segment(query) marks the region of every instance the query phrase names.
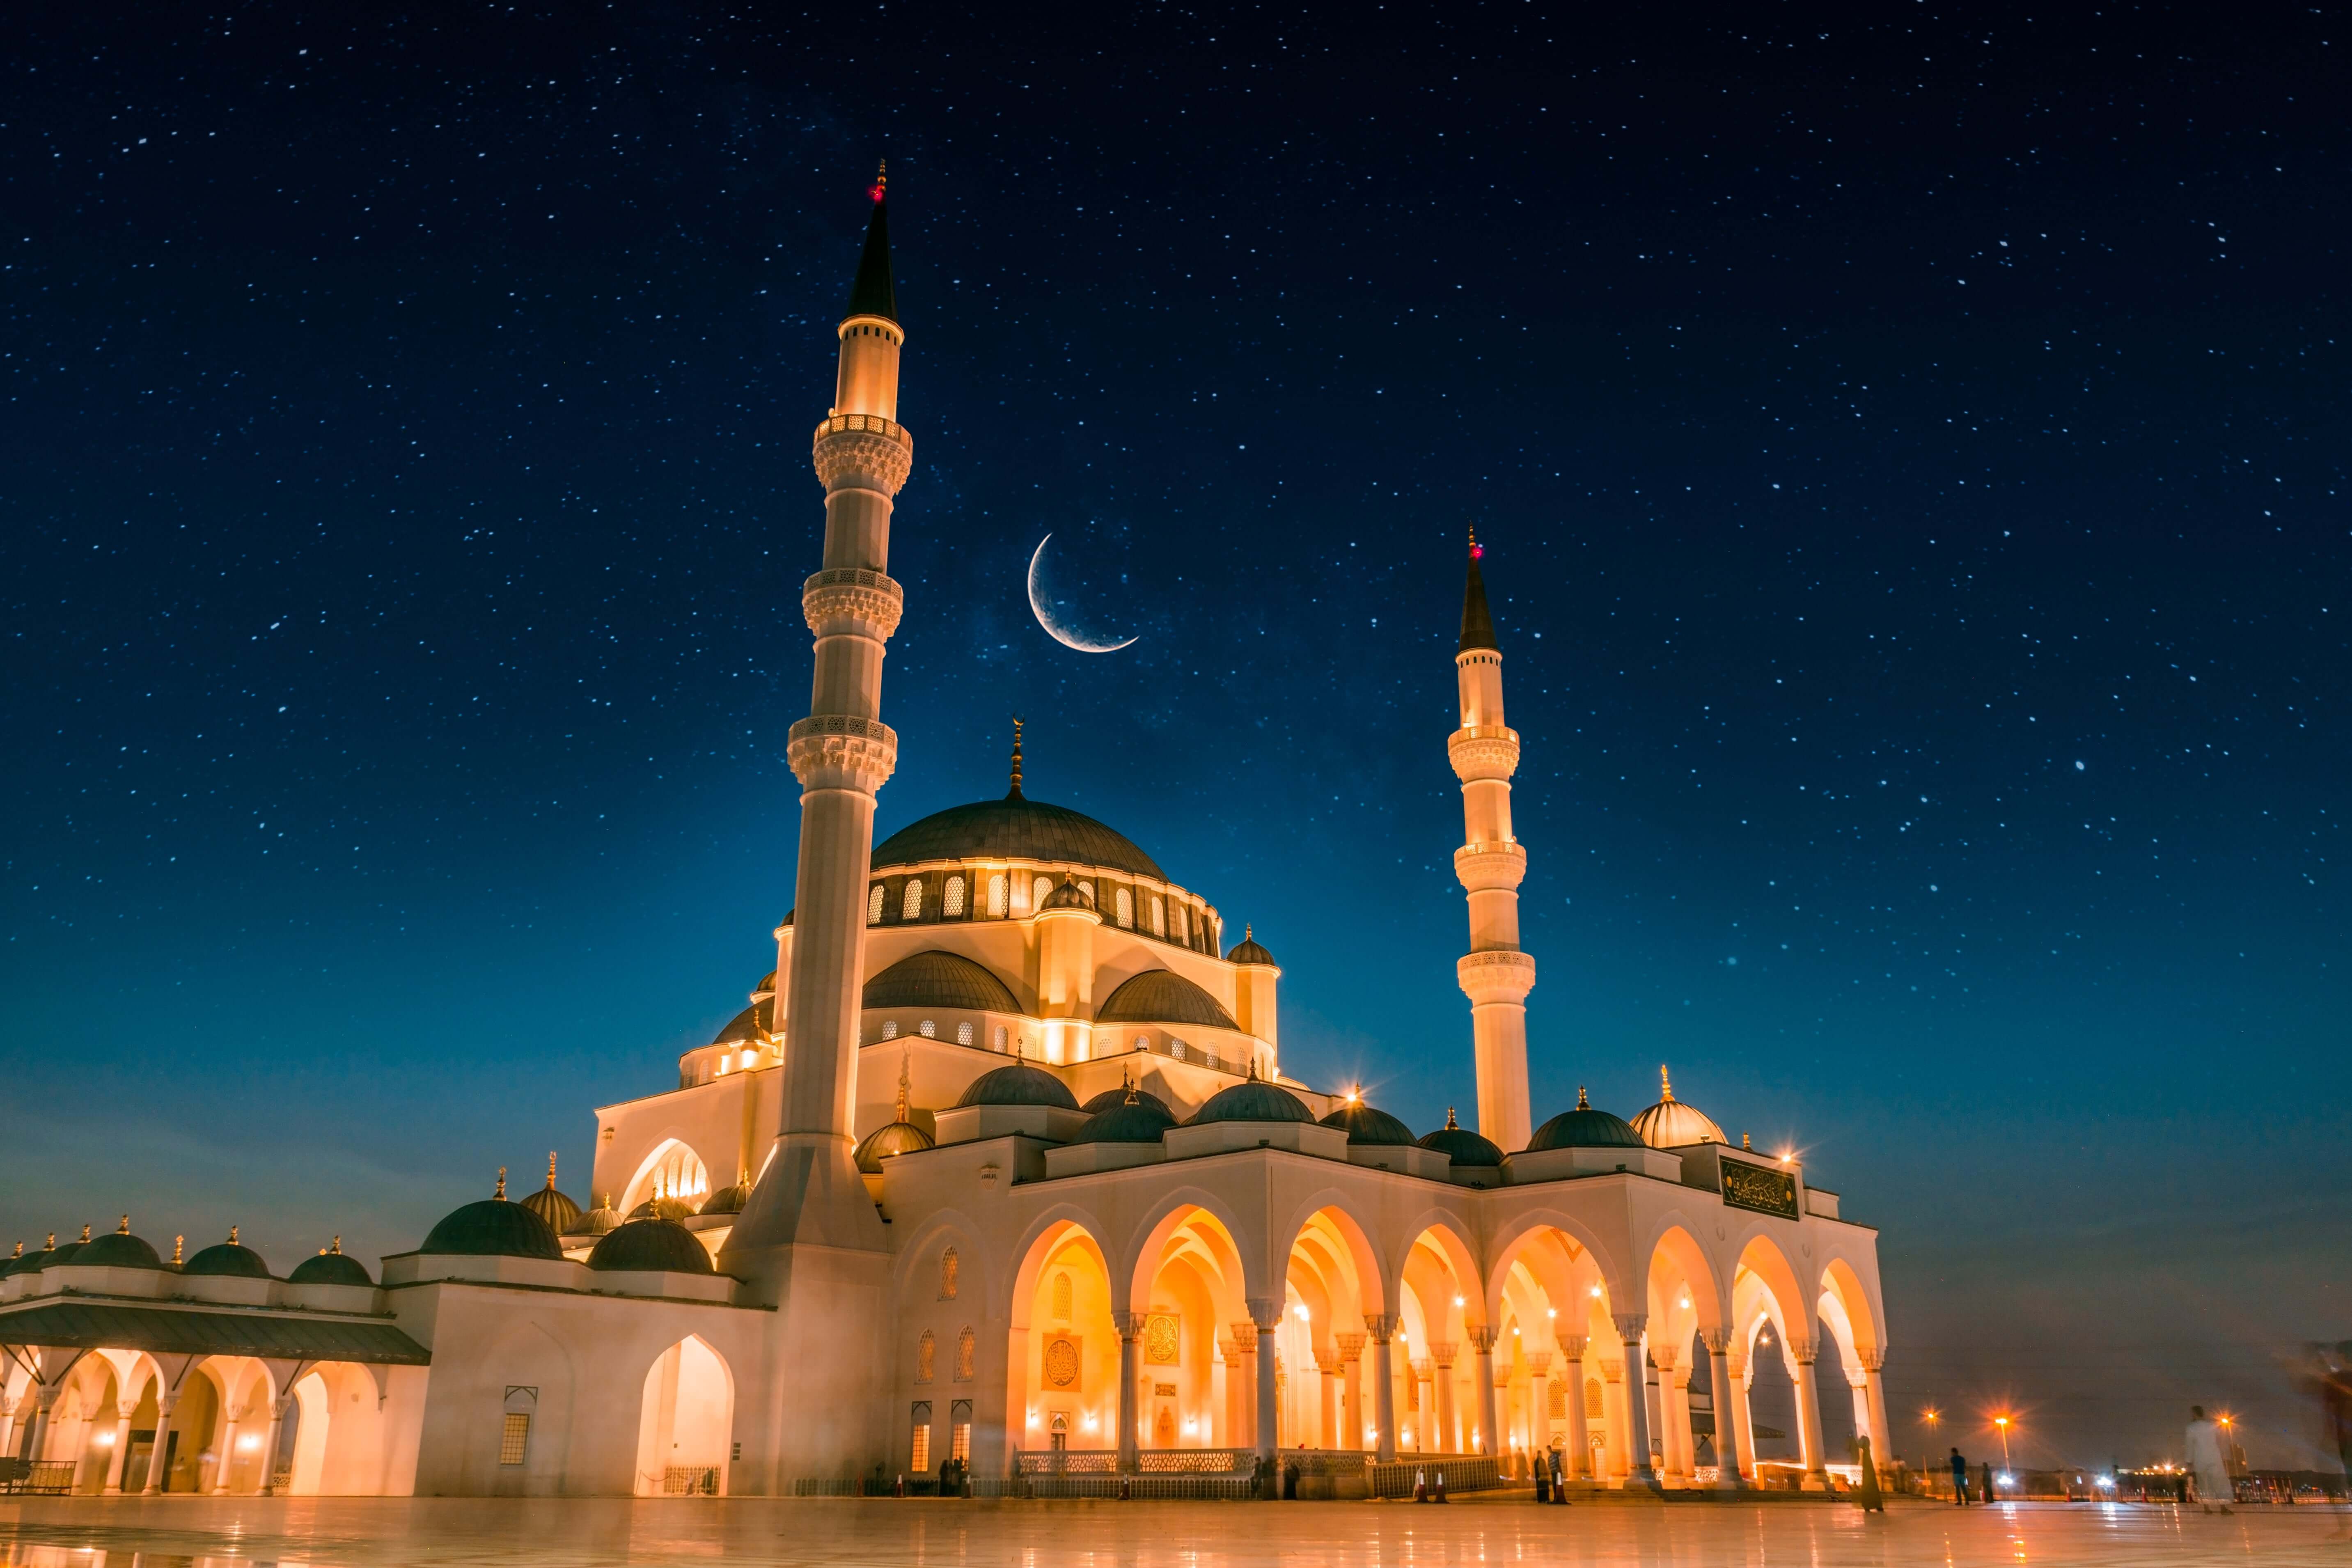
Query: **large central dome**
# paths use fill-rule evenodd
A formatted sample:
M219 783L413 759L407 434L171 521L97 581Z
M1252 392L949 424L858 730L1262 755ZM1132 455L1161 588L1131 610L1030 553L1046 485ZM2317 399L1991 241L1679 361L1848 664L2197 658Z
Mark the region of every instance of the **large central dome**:
M939 861L1007 859L1050 863L1064 862L1122 871L1164 882L1168 879L1159 865L1124 836L1091 817L1062 806L1029 800L1016 793L1002 799L971 803L934 813L896 832L872 851L871 870Z

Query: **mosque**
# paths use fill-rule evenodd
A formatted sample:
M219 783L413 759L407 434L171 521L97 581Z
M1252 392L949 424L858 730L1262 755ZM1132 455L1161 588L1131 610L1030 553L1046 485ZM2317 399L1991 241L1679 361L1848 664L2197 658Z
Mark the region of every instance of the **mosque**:
M879 184L838 344L837 395L813 440L826 505L822 563L802 593L814 648L812 710L786 739L803 796L794 904L776 930L776 963L712 1042L680 1057L676 1087L597 1110L588 1207L547 1184L466 1204L373 1273L334 1244L280 1273L236 1236L165 1258L129 1226L26 1251L0 1265L0 1451L19 1483L90 1494L827 1495L961 1460L976 1488L1217 1496L1278 1455L1310 1496L1384 1493L1434 1459L1465 1485L1524 1472L1530 1451L1555 1447L1584 1485L1647 1489L1829 1484L1816 1369L1827 1356L1882 1460L1892 1451L1880 1374L1886 1340L1873 1229L1847 1221L1794 1157L1756 1153L1670 1089L1629 1121L1580 1101L1534 1124L1524 1025L1536 962L1518 943L1517 891L1528 860L1510 810L1521 739L1505 721L1502 654L1472 545L1456 659L1461 718L1444 747L1463 792L1469 950L1457 964L1475 1056L1475 1123L1414 1132L1352 1091L1308 1087L1283 1070L1275 954L1120 831L1024 793L1017 732L1007 794L929 816L874 844L876 794L898 765L899 736L881 720L883 658L904 598L887 569L893 498L910 473L911 434L896 420L902 332ZM1748 1395L1765 1372L1795 1432L1766 1431ZM1784 1463L1758 1457L1765 1436L1794 1450Z

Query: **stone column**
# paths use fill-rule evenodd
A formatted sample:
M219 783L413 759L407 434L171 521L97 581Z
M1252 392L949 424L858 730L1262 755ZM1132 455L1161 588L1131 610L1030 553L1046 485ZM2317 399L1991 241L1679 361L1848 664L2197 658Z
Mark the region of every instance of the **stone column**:
M1599 1363L1603 1381L1604 1418L1606 1425L1603 1445L1602 1467L1607 1481L1622 1483L1629 1466L1625 1409L1624 1363L1620 1359L1605 1358Z
M1342 1364L1342 1401L1344 1407L1337 1447L1346 1451L1361 1451L1365 1422L1361 1396L1361 1356L1367 1339L1365 1333L1343 1333L1334 1336Z
M1498 1422L1496 1392L1494 1351L1497 1336L1491 1327L1481 1327L1471 1331L1476 1356L1475 1375L1479 1404L1477 1418L1480 1427L1475 1450L1501 1458L1506 1451Z
M1696 1479L1696 1439L1691 1412L1689 1385L1695 1369L1687 1363L1680 1363L1669 1375L1662 1374L1662 1393L1671 1400L1671 1409L1666 1417L1671 1431L1675 1456L1675 1473L1686 1484L1695 1484Z
M1555 1334L1555 1340L1563 1359L1563 1375L1568 1384L1564 1405L1567 1417L1563 1472L1564 1478L1591 1477L1592 1469L1585 1402L1585 1377L1583 1360L1587 1342L1584 1336Z
M1646 1313L1615 1314L1612 1320L1624 1348L1627 1418L1628 1485L1656 1489L1659 1478L1651 1458L1646 1389L1646 1361L1643 1338L1646 1326Z
M1220 1419L1213 1435L1214 1447L1238 1447L1246 1446L1242 1440L1238 1406L1239 1390L1243 1386L1240 1365L1240 1352L1236 1341L1229 1334L1218 1338L1220 1356L1215 1373L1222 1394Z
M1680 1479L1688 1474L1684 1447L1687 1434L1687 1422L1677 1424L1676 1394L1676 1373L1687 1371L1678 1367L1677 1347L1669 1344L1657 1346L1651 1352L1651 1360L1657 1369L1659 1392L1658 1410L1661 1479Z
M1887 1416L1882 1375L1885 1357L1883 1350L1873 1348L1858 1352L1864 1373L1867 1421L1874 1464L1883 1471L1891 1471L1895 1464L1893 1436Z
M1397 1418L1391 1342L1399 1321L1393 1314L1366 1319L1367 1331L1373 1344L1373 1378L1375 1390L1376 1459L1392 1462L1398 1456Z
M1283 1300L1278 1298L1249 1299L1247 1305L1258 1332L1261 1348L1256 1359L1256 1426L1255 1447L1260 1458L1273 1459L1278 1442L1278 1398L1275 1334L1282 1320Z
M1118 1468L1124 1473L1136 1471L1139 1465L1138 1422L1138 1382L1139 1371L1139 1343L1145 1326L1145 1314L1120 1310L1112 1314L1113 1326L1119 1338L1119 1383L1118 1405Z
M156 1495L161 1493L167 1479L166 1460L171 1419L179 1400L178 1393L166 1390L158 1383L158 1415L149 1467L142 1495Z
M1229 1365L1228 1381L1236 1403L1236 1416L1231 1447L1257 1448L1258 1399L1257 1394L1257 1327L1253 1321L1242 1321L1230 1324L1237 1362Z
M1819 1346L1816 1341L1787 1338L1784 1345L1796 1363L1795 1393L1804 1468L1803 1488L1809 1490L1827 1489L1815 1369Z
M1710 1356L1710 1381L1715 1407L1715 1443L1718 1462L1717 1490L1733 1491L1743 1489L1742 1467L1748 1455L1744 1416L1746 1401L1744 1390L1736 1385L1727 1353L1732 1337L1728 1329L1710 1328L1701 1330L1701 1338Z
M1318 1446L1327 1449L1338 1449L1347 1447L1339 1436L1339 1400L1341 1363L1337 1350L1317 1349L1314 1357L1318 1373Z
M1407 1370L1412 1391L1415 1415L1412 1448L1417 1453L1433 1451L1435 1447L1436 1420L1434 1410L1434 1366L1426 1356L1409 1360Z
M61 1390L41 1384L35 1389L36 1406L27 1450L27 1458L37 1464L46 1459L45 1449L48 1436L54 1405Z
M113 1441L103 1489L104 1495L118 1495L121 1492L130 1440L131 1423L137 1405L134 1402L118 1402Z
M214 1495L226 1494L229 1489L229 1481L235 1461L236 1441L239 1421L237 1415L227 1408L224 1401L220 1428L220 1441L219 1455L210 1492Z
M1531 1454L1541 1454L1552 1446L1549 1410L1550 1383L1548 1375L1552 1355L1550 1352L1522 1352L1529 1373L1528 1440Z
M1457 1342L1433 1342L1430 1345L1436 1426L1434 1451L1444 1453L1462 1452L1454 1408L1456 1394L1453 1368L1459 1348Z
M262 1455L261 1474L257 1489L257 1495L272 1495L278 1453L285 1413L295 1398L289 1390L273 1403Z
M1736 1413L1740 1450L1744 1466L1743 1474L1750 1481L1759 1480L1758 1456L1752 1416L1751 1393L1754 1377L1753 1364L1744 1356L1736 1354L1729 1358L1737 1388Z

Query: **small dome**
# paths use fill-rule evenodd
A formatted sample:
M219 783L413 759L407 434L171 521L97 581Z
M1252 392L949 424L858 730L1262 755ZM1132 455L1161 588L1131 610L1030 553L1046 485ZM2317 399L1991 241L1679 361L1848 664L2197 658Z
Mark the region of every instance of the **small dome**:
M1169 1023L1236 1030L1239 1026L1212 995L1192 982L1162 968L1140 972L1118 986L1098 1007L1096 1019L1102 1023Z
M190 1277L243 1278L267 1279L274 1277L258 1253L238 1242L236 1227L232 1227L229 1240L203 1248L185 1260L181 1268L183 1275Z
M672 1194L661 1194L642 1203L629 1212L625 1224L652 1219L680 1220L693 1216L696 1212L694 1205Z
M1500 1167L1504 1152L1494 1143L1475 1131L1458 1126L1453 1108L1449 1108L1446 1125L1418 1140L1420 1146L1449 1154L1453 1167Z
M0 1262L0 1279L20 1273L38 1273L46 1265L51 1251L47 1247L29 1252L24 1252L20 1242L16 1255Z
M1076 910L1099 916L1094 905L1086 896L1076 882L1066 876L1062 883L1052 891L1039 907L1041 911L1061 910Z
M716 1273L709 1253L694 1234L672 1219L632 1220L613 1230L598 1242L586 1260L589 1268L598 1270L662 1271L705 1275Z
M80 1238L54 1247L49 1251L44 1267L58 1267L71 1262L89 1241L89 1226L85 1226Z
M162 1270L165 1266L153 1247L144 1240L128 1233L127 1228L115 1234L102 1237L85 1244L79 1244L72 1261L76 1267L116 1267Z
M1095 1112L1074 1137L1075 1143L1156 1143L1178 1121L1162 1101L1138 1091L1121 1094L1118 1101Z
M614 1206L611 1194L607 1193L600 1198L596 1206L583 1215L578 1223L578 1228L573 1234L602 1236L622 1224L622 1218Z
M551 1230L560 1236L576 1228L582 1212L578 1205L556 1188L556 1156L550 1152L546 1186L524 1196L520 1204L546 1221Z
M754 995L772 995L776 988L778 972L772 969L759 981L754 988Z
M1072 1110L1079 1109L1074 1094L1058 1077L1024 1062L1014 1062L983 1074L970 1085L957 1102L957 1108L987 1105L1043 1105Z
M1348 1132L1350 1146L1398 1146L1414 1144L1415 1139L1408 1126L1396 1118L1358 1100L1344 1103L1321 1120L1321 1125L1340 1129Z
M740 1184L730 1184L713 1193L703 1204L698 1212L701 1216L731 1215L741 1213L748 1197L748 1189Z
M1255 1079L1229 1086L1211 1097L1193 1116L1188 1125L1204 1125L1221 1122L1315 1122L1312 1111L1295 1096L1273 1082Z
M1244 938L1226 953L1226 962L1237 964L1276 965L1273 956L1264 946L1255 942L1252 928L1245 922Z
M1528 1152L1584 1147L1643 1147L1643 1137L1633 1126L1612 1113L1591 1107L1584 1089L1580 1088L1577 1108L1552 1117L1536 1131L1528 1146Z
M1021 1010L1011 991L998 976L971 959L942 951L929 950L913 954L883 970L865 984L860 1005L868 1010L905 1007L935 1007L946 1010L987 1011L1018 1014Z
M1728 1143L1719 1126L1701 1111L1675 1099L1666 1069L1661 1067L1662 1100L1636 1114L1629 1125L1651 1147L1662 1149L1678 1148L1705 1143Z
M1105 1090L1090 1098L1079 1107L1089 1115L1097 1114L1115 1106L1125 1103L1130 1092L1142 1101L1155 1107L1172 1117L1172 1111L1163 1100L1150 1091L1126 1084Z
M374 1282L363 1266L355 1258L341 1253L338 1237L332 1247L303 1260L293 1268L287 1278L289 1283L299 1285L323 1284L328 1285L372 1287Z
M467 1256L504 1256L559 1260L564 1257L555 1233L540 1215L504 1197L504 1173L501 1170L497 1196L466 1205L443 1218L430 1232L418 1251L425 1254Z
M756 1043L770 1031L772 1024L773 1002L772 994L744 1008L718 1031L710 1043L715 1046L740 1043Z
M897 1121L877 1129L857 1144L854 1157L859 1171L870 1174L880 1173L884 1158L906 1152L927 1151L936 1146L932 1136L910 1122Z

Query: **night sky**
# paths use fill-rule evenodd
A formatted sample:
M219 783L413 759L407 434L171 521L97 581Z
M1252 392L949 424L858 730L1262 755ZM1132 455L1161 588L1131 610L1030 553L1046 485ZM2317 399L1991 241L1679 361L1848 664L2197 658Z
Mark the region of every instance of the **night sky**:
M1003 789L1012 714L1027 720L1027 791L1118 826L1282 962L1284 1067L1320 1087L1355 1079L1421 1131L1473 1104L1451 729L1465 531L1484 541L1516 727L1536 1110L1649 1104L1658 1078L1761 1149L1790 1148L1881 1237L1899 1445L1995 1448L1985 1415L2017 1410L2021 1463L2175 1454L2190 1400L2242 1411L2257 1462L2317 1462L2275 1360L2305 1338L2352 1335L2343 868L2347 665L2346 22L2338 8L1880 6L1616 16L1494 2L1442 7L978 9L978 21L891 6L16 7L0 26L0 647L2 1245L91 1223L205 1243L236 1222L280 1271L335 1233L371 1260L554 1146L583 1198L596 1105L661 1090L771 964L798 830L782 731L807 710L809 640L797 606L824 521L809 457L877 158L887 156L915 471L898 505L891 568L908 590L883 700L903 745L877 830ZM1024 602L1024 567L1051 529L1074 615L1128 649L1089 657L1049 641Z

